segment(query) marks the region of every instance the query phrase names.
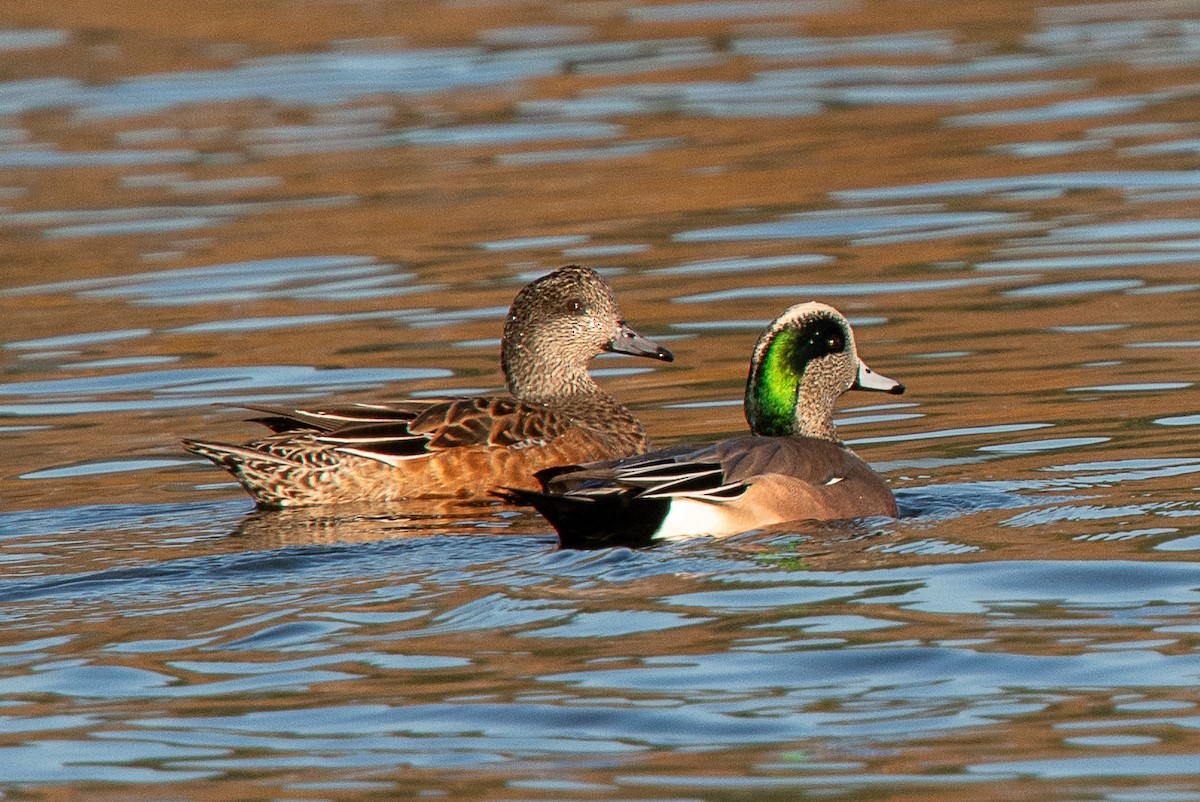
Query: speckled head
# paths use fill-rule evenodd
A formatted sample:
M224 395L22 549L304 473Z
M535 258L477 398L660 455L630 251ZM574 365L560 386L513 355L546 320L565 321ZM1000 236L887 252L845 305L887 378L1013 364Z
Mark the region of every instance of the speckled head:
M542 403L570 395L598 390L587 371L588 362L602 351L613 351L670 361L674 358L669 350L636 332L625 323L613 291L599 274L585 267L570 264L530 283L518 293L509 311L503 335L501 360L510 391L516 398Z
M770 323L759 339L754 350L745 393L745 413L753 434L772 436L796 435L817 437L838 442L832 419L834 403L847 389L866 389L898 394L904 391L904 385L873 372L858 356L853 333L848 321L834 308L817 301L794 305Z

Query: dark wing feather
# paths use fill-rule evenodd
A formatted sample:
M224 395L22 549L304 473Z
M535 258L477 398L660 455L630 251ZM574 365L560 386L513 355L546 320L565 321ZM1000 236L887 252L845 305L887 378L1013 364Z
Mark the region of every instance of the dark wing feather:
M404 423L396 423L347 426L316 437L317 442L334 446L340 450L375 458L404 458L420 456L428 453L428 439L421 435L412 434Z
M340 451L389 463L455 448L525 447L545 444L571 428L571 420L540 405L519 402L509 397L441 399L433 403L416 401L385 405L346 408L320 413L297 412L294 416L317 427L315 439Z
M394 403L371 405L346 405L313 410L284 408L261 405L248 405L241 408L266 414L248 420L263 424L276 433L299 431L331 432L347 427L370 424L388 424L405 426L431 406L446 403L450 399L406 399Z
M524 447L544 444L570 430L572 421L540 405L521 402L508 396L497 397L408 399L380 404L347 405L316 409L289 409L265 405L250 405L242 408L263 414L250 420L263 424L276 433L314 433L316 441L343 451L391 463L397 460L421 456L442 450L466 447Z
M716 458L712 446L682 445L648 454L617 460L543 471L537 475L547 493L559 495L595 496L621 494L634 498L663 499L675 496L687 496L717 501L730 500L743 494L749 486L726 475L724 464Z

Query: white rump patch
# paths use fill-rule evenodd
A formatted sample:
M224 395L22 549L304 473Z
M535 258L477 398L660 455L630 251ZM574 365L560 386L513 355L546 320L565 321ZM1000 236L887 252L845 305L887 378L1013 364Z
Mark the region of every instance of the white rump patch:
M710 502L696 500L685 497L676 497L672 501L667 515L654 535L656 539L677 540L726 534L725 515L719 506Z

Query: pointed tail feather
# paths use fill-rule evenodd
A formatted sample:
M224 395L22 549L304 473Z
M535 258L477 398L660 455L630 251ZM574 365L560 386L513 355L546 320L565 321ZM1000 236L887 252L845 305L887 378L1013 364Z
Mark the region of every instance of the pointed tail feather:
M296 467L298 463L286 457L261 450L234 444L183 439L181 442L184 449L206 458L220 466L232 471L239 466L252 462L257 463L270 463L288 467Z

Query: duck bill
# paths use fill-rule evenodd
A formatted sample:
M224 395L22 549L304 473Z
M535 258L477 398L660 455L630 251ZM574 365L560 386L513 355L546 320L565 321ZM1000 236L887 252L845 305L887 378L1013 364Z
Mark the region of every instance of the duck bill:
M856 380L850 389L877 391L892 394L902 394L905 390L905 386L901 383L877 373L870 369L865 363L860 360L858 374Z
M674 356L671 351L637 332L624 321L619 321L619 326L617 334L605 347L606 351L653 358L672 363Z

